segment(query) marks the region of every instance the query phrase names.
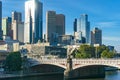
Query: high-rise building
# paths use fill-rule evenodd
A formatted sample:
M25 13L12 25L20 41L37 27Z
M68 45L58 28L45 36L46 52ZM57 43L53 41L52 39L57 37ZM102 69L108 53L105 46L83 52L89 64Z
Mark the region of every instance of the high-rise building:
M54 11L47 11L46 16L46 33L47 31L46 36L46 40L48 43L49 41L51 45L52 44L56 43L57 39L59 35L65 35L65 16L62 14L56 14L56 12Z
M19 40L20 42L24 42L24 22L22 22L22 16L21 12L17 12L16 11L12 12L12 36L13 34L12 39L15 40Z
M42 16L43 16L42 12L43 8L43 4L38 0L29 0L25 2L25 23L24 38L24 42L27 43L35 43L39 41L37 40L42 40L43 33L42 30L42 23L43 21Z
M0 38L1 40L3 35L2 28L2 1L0 1Z
M19 40L20 42L24 42L24 22L19 22L15 20L12 22L13 37L13 40Z
M4 17L6 18L2 18L2 28L3 34L4 36L8 36L11 37L12 36L12 32L11 34L12 31L11 28L11 24L12 20L11 17Z
M75 19L74 23L73 21L73 26L74 34L74 36L76 31L77 33L77 19Z
M102 45L102 30L100 30L100 29L96 27L92 32L91 30L91 43L92 45L97 44Z
M1 30L2 22L2 1L0 1L0 28Z
M12 23L15 19L17 22L22 22L22 14L19 12L14 11L13 13L12 11Z
M75 45L76 44L82 43L82 33L79 29L80 27L80 23L79 25L80 21L79 19L75 19L75 21L73 23L74 36Z
M74 24L74 35L77 31L77 35L79 35L81 40L79 41L82 43L88 43L86 44L90 43L90 22L88 20L88 15L86 14L82 14L80 18L79 19L75 19ZM80 35L81 35L81 36L80 37Z
M88 20L88 15L86 14L82 14L80 20L80 30L82 33L83 42L88 43L90 43L90 22Z
M62 14L56 14L56 31L58 34L59 35L65 35L65 16Z
M47 11L46 16L46 41L48 42L52 42L52 39L51 39L54 33L55 35L56 31L56 12L54 11Z

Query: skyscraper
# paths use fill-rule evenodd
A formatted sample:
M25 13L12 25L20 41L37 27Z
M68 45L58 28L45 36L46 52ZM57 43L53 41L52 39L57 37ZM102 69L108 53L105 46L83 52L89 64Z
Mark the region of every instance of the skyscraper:
M92 32L91 30L91 43L92 45L97 44L102 45L102 30L100 30L100 29L96 27Z
M83 43L85 42L86 43L90 43L90 22L88 20L88 15L86 14L82 14L80 20L80 28L79 28L82 33Z
M56 31L58 34L59 35L65 35L65 16L62 14L56 14Z
M43 36L42 27L42 21L43 23L42 17L43 15L42 14L43 4L38 0L28 0L30 1L26 1L25 4L25 22L24 37L24 42L27 43L35 43L39 41L37 40L42 40L42 34Z
M20 42L24 42L24 22L22 22L22 16L21 12L17 12L16 11L12 12L12 39L15 40L19 40Z
M3 35L2 28L2 1L0 1L0 39L1 39Z
M56 32L56 12L54 11L48 11L46 14L46 41L48 42L52 42L53 33L54 35Z
M0 1L0 28L1 30L2 22L2 1Z
M22 14L19 12L14 11L13 13L12 11L12 23L15 19L17 22L22 22Z
M80 18L79 19L75 19L74 26L74 33L75 31L74 35L77 31L77 35L78 33L81 40L81 43L90 43L90 22L88 20L88 15L86 14L82 14ZM81 35L81 36L80 37L80 35Z
M10 38L12 34L10 33L12 32L11 27L11 21L12 23L11 17L4 17L6 18L2 18L2 27L3 35L6 36L10 36Z
M73 23L73 27L74 33L74 35L76 31L77 33L77 19L75 19Z
M65 16L62 14L56 14L56 12L54 11L47 11L46 16L46 33L47 31L46 36L46 41L49 42L51 43L49 44L54 44L56 41L59 35L64 35L65 33Z
M74 36L74 38L75 44L80 43L82 43L82 32L79 30L80 26L80 20L79 19L75 19L75 21L73 23Z

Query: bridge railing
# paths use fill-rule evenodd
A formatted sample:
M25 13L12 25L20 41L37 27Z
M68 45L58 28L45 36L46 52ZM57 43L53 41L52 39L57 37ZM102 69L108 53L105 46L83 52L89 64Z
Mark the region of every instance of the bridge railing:
M97 65L95 64L100 65L120 65L120 59L72 59L73 65ZM34 58L31 62L34 64L60 64L64 65L62 64L66 65L67 63L67 59L58 59L60 58L56 59L44 59L38 58Z
M79 63L84 64L120 64L120 59L73 59L73 63L76 64L81 64Z

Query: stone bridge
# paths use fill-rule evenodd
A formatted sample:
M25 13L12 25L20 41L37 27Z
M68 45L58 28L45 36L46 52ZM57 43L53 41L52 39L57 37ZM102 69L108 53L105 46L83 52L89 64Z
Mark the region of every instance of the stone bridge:
M116 67L116 68L120 69L120 59L72 59L72 66L73 70L78 68L86 66L99 65L112 67ZM53 65L64 68L65 69L67 69L67 59L43 59L33 58L35 59L31 59L29 60L31 64L30 66L34 66L42 64L47 64L50 65L48 64Z
M103 67L114 67L120 69L120 59L70 59L72 58L64 59L44 59L36 58L35 58L28 59L29 63L30 63L29 66L30 67L34 67L34 68L37 72L38 70L41 71L48 73L60 72L62 71L66 77L67 76L69 78L81 78L92 77L90 78L96 77L94 78L99 77L105 77L105 70L104 70L105 68Z

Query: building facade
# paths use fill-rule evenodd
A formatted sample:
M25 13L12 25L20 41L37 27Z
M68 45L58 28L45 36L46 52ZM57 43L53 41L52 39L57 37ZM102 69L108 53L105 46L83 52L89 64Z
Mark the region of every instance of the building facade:
M75 19L73 23L73 24L74 36L76 31L77 33L77 19Z
M96 27L92 32L91 30L91 43L92 45L97 44L102 45L102 30L100 30L100 29Z
M42 23L43 21L42 16L43 16L42 12L43 8L43 4L38 0L29 0L25 2L25 22L24 37L24 42L27 43L35 43L39 41L37 40L42 40L42 34L43 36L42 27Z
M0 1L0 38L1 40L3 35L2 28L2 1Z
M73 36L71 35L60 35L58 38L58 44L61 45L66 46L67 45L71 45L73 41Z
M19 40L20 42L24 42L24 22L19 22L15 20L12 22L12 26L13 36L13 40Z
M10 36L11 38L12 34L11 25L12 21L11 17L4 17L6 18L2 18L2 26L3 36Z
M56 12L54 11L48 11L46 14L46 41L48 42L52 42L53 35L56 33Z
M0 41L0 50L3 51L10 52L14 52L19 51L19 42L15 40L11 40L10 37L3 36L5 37L2 38L4 39Z
M57 56L61 58L65 58L67 55L67 50L68 49L59 47L47 46L40 46L32 45L31 50L31 52L30 52L32 56L35 56L40 58L42 56L48 55Z
M49 41L51 45L55 43L56 43L57 40L59 35L65 35L65 16L62 14L56 14L56 12L54 11L47 11L46 16L46 40L48 43Z
M58 34L59 35L65 35L65 16L62 14L56 14L56 31Z

